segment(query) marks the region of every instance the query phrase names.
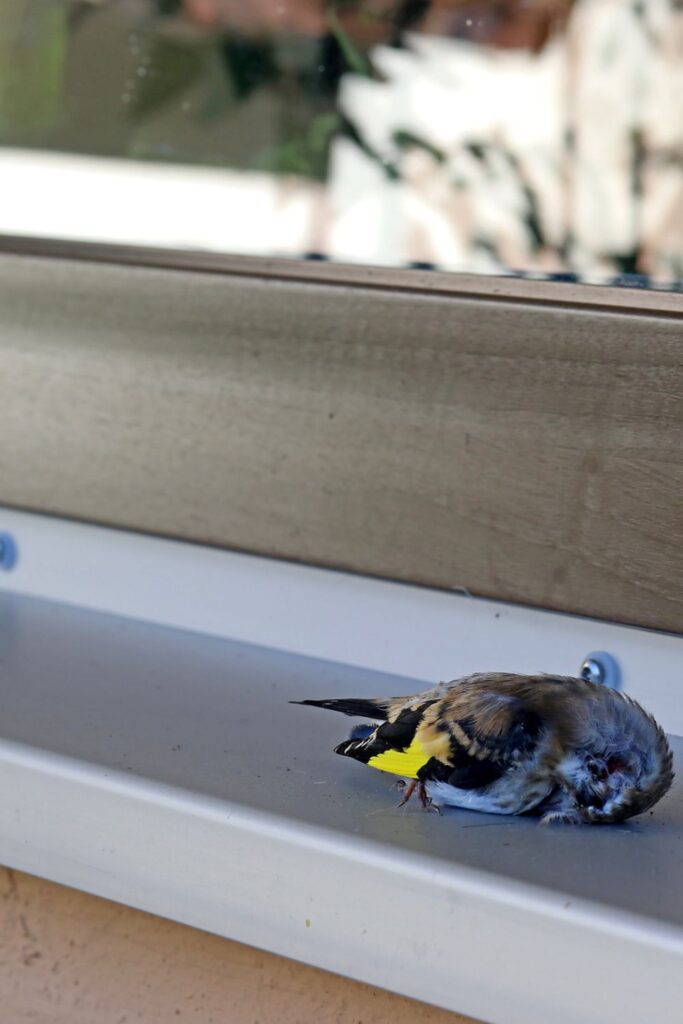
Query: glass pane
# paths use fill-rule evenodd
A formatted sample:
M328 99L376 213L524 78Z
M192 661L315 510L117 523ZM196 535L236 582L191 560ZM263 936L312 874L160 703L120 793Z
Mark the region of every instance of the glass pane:
M683 267L683 3L675 0L0 0L0 232L268 255L317 255L334 260L398 266L429 265L456 271L544 275L680 288Z

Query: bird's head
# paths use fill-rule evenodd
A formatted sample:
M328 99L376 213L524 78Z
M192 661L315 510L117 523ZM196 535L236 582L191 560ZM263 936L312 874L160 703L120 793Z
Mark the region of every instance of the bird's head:
M656 803L669 789L674 778L672 753L666 735L654 719L629 697L614 693L610 715L604 723L604 729L596 733L589 749L574 750L562 763L561 772L567 786L573 793L578 814L583 821L596 824L618 822L643 812Z

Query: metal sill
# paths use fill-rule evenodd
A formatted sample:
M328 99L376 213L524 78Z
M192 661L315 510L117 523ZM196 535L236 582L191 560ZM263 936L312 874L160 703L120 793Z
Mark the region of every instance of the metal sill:
M8 865L498 1024L634 1023L679 1011L683 940L683 790L679 784L652 814L620 827L540 830L534 822L455 811L438 818L410 806L400 811L388 778L330 754L349 724L338 716L287 705L291 697L409 691L417 682L396 671L397 659L414 671L424 651L450 651L450 677L466 670L474 657L480 666L574 670L587 650L607 646L622 660L629 690L641 657L657 668L661 717L680 662L682 639L340 575L0 510L0 530L11 530L20 547L17 568L3 575L0 597L0 673L3 711L0 745L0 860ZM158 597L151 616L166 616L174 628L140 620L133 608L152 599ZM202 634L193 615L215 625ZM434 654L423 656L431 679ZM392 671L376 671L383 658ZM307 635L314 657L304 654Z

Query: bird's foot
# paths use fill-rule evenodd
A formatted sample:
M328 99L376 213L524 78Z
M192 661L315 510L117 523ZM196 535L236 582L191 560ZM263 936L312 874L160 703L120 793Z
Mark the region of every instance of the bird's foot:
M433 800L428 796L425 783L420 781L418 785L418 795L421 803L424 810L434 813L441 814L441 810L439 806L433 802Z
M401 807L405 805L410 799L414 792L417 786L417 780L413 780L407 785L404 779L399 779L395 785L403 794L398 806Z
M399 779L393 786L403 794L401 800L398 806L401 807L405 805L416 791L421 804L424 810L439 814L441 813L440 807L434 803L427 793L426 786L424 782L414 779L408 784L403 779Z

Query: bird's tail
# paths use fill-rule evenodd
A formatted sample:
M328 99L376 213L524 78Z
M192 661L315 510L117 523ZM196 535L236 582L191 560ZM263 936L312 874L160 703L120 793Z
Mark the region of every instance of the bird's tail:
M381 699L341 698L343 699L332 699L289 701L293 704L313 706L336 711L350 716L363 717L383 721L387 719L391 698Z

